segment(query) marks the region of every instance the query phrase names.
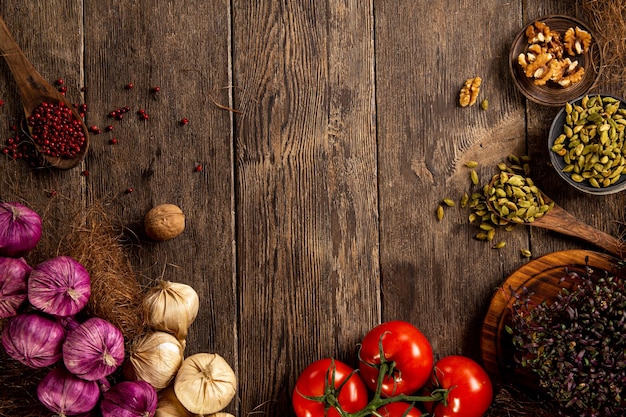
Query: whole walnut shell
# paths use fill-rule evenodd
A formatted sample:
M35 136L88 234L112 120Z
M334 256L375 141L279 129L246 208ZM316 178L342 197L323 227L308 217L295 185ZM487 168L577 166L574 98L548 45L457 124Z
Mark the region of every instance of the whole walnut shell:
M185 215L179 207L173 204L163 204L154 207L145 214L144 221L144 226L147 236L158 241L162 241L172 239L182 233L185 228Z

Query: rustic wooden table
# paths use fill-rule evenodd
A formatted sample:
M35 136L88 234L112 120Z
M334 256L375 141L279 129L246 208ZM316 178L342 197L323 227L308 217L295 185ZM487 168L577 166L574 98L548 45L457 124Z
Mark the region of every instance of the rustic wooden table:
M133 243L132 263L146 286L161 278L191 284L202 299L198 318L190 330L186 353L219 352L234 366L239 382L237 398L226 410L237 416L292 416L290 397L297 375L313 360L331 356L356 365L356 345L368 330L382 321L401 318L418 326L430 340L436 355L463 354L479 359L481 323L494 287L528 260L520 256L520 248L531 249L534 257L569 248L590 248L582 242L537 229L519 228L502 236L508 245L499 251L473 238L477 229L467 223L467 211L453 206L439 222L434 212L443 197L458 198L471 187L465 161L478 160L480 178L487 178L508 154L530 154L534 181L564 208L599 229L617 235L623 215L624 194L595 198L566 187L549 165L545 138L556 109L528 102L512 85L507 58L511 41L524 24L548 13L582 16L577 2L502 0L436 2L430 1L213 1L54 0L43 2L3 1L0 13L29 59L47 80L64 79L71 100L89 105L85 123L115 129L92 136L90 152L79 167L65 171L27 168L22 162L0 157L0 199L23 201L60 225L74 208L99 202L126 228ZM154 243L140 231L146 210L159 203L177 203L187 215L187 230L174 240ZM6 64L0 62L0 132L11 135L10 127L21 120L19 97ZM481 98L489 99L489 109L458 107L458 92L466 77L482 76ZM111 121L106 114L124 105L133 109L123 121ZM149 121L134 117L138 108L147 110ZM602 91L617 92L616 87L605 84Z

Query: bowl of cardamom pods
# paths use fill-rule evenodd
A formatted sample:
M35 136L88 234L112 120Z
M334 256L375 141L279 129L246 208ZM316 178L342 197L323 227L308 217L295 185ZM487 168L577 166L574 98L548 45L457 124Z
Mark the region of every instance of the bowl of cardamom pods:
M548 143L548 147L551 163L560 177L573 187L585 193L595 195L607 195L626 190L626 101L622 98L606 94L588 94L568 102L557 114L550 127Z

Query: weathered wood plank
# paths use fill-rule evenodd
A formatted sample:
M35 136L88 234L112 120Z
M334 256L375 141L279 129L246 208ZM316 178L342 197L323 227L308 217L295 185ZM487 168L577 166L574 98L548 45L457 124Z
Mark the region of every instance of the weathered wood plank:
M313 360L331 356L356 364L356 344L365 331L379 320L376 172L376 146L374 137L372 10L369 2L260 2L235 1L234 6L234 61L237 109L243 113L236 118L237 146L237 228L240 311L241 358L257 365L241 367L242 412L247 414L258 406L266 415L292 415L289 397L298 373Z
M4 4L0 5L0 12L21 49L41 75L52 83L59 78L67 79L67 84L74 90L67 96L81 103L81 98L76 86L80 85L82 37L82 6L78 3L53 1L40 6L28 5L17 8ZM69 221L67 217L73 207L84 205L84 198L82 180L75 172L60 171L55 169L41 169L33 170L20 160L14 161L4 156L0 160L0 170L2 174L0 184L0 198L5 201L18 200L45 215L46 223L43 234L56 243L60 237L54 233L59 224ZM0 118L0 142L4 148L6 139L16 135L11 126L19 126L24 120L24 114L14 81L5 62L2 60L0 75L0 98L4 103L0 110L2 114ZM33 252L31 259L35 262L40 255ZM47 251L53 248L40 248L41 256Z
M505 8L500 2L461 2L451 3L403 2L398 6L376 1L376 65L381 223L381 258L385 320L398 318L410 321L423 330L432 343L436 356L457 353L478 355L479 327L491 289L521 262L519 249L528 245L526 231L498 232L493 243L477 242L473 237L479 229L468 224L469 210L460 208L458 202L464 192L480 191L480 187L472 187L465 162L476 159L482 187L495 172L496 164L511 154L524 154L525 124L523 104L508 77L508 47L519 27L521 4L510 1ZM458 103L459 91L465 80L479 75L483 80L478 100L488 99L489 107L486 112L477 105L461 109ZM437 221L435 210L445 196L457 200L457 206L446 209L444 220ZM490 248L497 240L506 240L507 246L499 251Z
M232 191L233 187L231 114L214 103L229 104L229 76L230 9L227 1L160 2L154 7L139 1L87 1L85 5L85 75L89 108L88 124L102 127L113 125L113 131L93 136L93 146L85 165L90 171L87 187L90 199L107 201L111 209L134 234L138 244L134 259L146 286L162 279L190 284L197 290L201 301L199 314L188 334L186 356L200 352L218 352L237 370L238 362L236 322L237 312L233 243L234 233ZM186 215L186 231L174 240L156 243L147 239L142 230L142 217L152 206L164 203L178 204ZM120 122L107 116L110 111L127 105L131 109ZM137 113L142 108L150 117L144 121ZM186 126L180 123L182 117L190 120ZM236 411L238 402L234 401L230 409ZM114 137L118 139L115 146L108 142ZM129 83L135 84L131 90L124 87ZM151 89L158 86L161 90L157 93Z

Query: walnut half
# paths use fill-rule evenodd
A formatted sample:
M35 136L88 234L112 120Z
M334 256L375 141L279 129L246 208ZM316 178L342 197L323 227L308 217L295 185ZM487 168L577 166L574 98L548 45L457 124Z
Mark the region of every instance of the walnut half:
M482 81L481 77L477 76L476 77L467 79L461 89L459 96L459 102L462 107L471 106L476 103Z

